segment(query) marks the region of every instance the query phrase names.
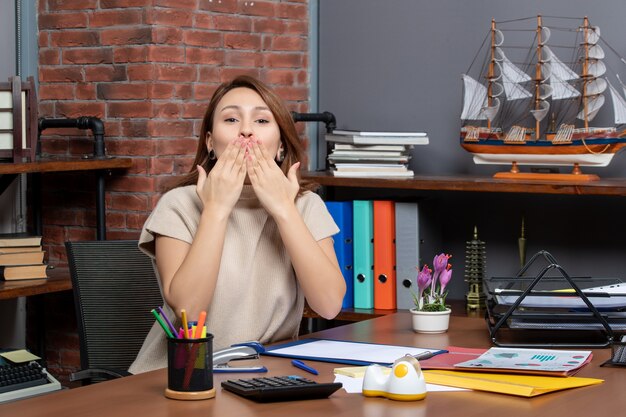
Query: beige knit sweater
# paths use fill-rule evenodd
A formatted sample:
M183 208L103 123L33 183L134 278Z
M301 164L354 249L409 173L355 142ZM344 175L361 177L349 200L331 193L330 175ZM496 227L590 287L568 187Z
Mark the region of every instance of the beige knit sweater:
M239 342L254 340L264 343L295 337L297 333L303 310L304 298L296 279L289 257L280 237L276 223L259 203L251 186L244 186L244 190L228 221L217 283L212 302L207 308L207 331L214 335L213 350L218 350ZM154 259L156 235L162 235L178 239L191 244L196 232L201 213L202 205L193 185L174 189L164 194L147 220L141 233L139 247ZM314 238L320 240L336 234L338 229L320 197L315 193L307 192L296 200L296 206ZM135 361L128 371L132 373L139 373L167 366L166 338L163 331L156 322L148 335ZM176 316L167 305L163 307L171 319Z

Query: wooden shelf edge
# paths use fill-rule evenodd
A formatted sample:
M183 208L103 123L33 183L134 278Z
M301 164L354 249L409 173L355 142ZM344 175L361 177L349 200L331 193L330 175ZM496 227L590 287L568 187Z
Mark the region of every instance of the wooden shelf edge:
M108 169L126 169L132 167L132 158L120 157L108 157L101 159L79 158L53 158L51 157L33 162L15 163L0 163L0 174L40 173L47 172L57 172L80 171Z
M5 281L0 281L0 300L12 299L20 297L44 294L54 292L67 291L72 289L71 279L68 269L62 268L48 269L48 279Z

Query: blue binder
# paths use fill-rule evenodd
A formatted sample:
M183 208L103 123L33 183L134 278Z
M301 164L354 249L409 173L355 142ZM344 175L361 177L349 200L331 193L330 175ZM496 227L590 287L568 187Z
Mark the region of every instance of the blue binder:
M354 235L354 307L364 309L374 309L374 304L373 247L373 216L372 201L354 200L353 205Z
M353 211L352 202L348 201L327 201L326 205L331 215L341 231L334 237L334 247L341 270L346 283L346 293L343 300L342 308L354 308L353 267Z

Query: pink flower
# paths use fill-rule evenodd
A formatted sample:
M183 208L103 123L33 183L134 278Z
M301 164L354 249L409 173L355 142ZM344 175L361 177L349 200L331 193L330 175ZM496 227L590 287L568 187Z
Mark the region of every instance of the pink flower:
M430 284L432 280L432 271L425 264L421 271L416 267L418 270L417 282L418 290L419 295L417 299L418 303L418 308L422 308L421 307L423 301L422 298L424 291Z
M440 295L443 295L445 289L447 285L450 281L452 277L452 273L451 264L448 264L445 270L441 272L441 275L439 276L440 288Z
M451 255L443 253L435 256L433 260L433 265L434 271L433 278L431 284L431 294L434 294L437 286L437 282L440 278L441 273L445 270L448 264L448 261Z

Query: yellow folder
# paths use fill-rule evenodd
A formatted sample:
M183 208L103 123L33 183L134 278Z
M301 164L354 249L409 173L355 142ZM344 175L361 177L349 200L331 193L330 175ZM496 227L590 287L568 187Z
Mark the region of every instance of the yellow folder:
M425 379L427 383L507 394L527 397L531 397L555 391L598 384L604 381L600 379L573 377L558 377L518 375L498 373L468 372L437 370L424 371Z

